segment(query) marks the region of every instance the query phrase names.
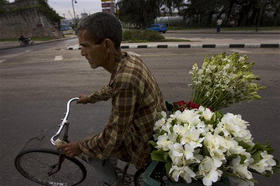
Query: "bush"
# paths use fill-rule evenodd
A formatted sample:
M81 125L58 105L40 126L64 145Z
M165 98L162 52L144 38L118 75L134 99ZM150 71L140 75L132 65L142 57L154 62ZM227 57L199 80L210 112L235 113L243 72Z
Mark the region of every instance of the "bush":
M152 42L161 41L165 39L160 33L155 31L141 30L125 30L123 33L123 41L132 42L143 42L147 41Z

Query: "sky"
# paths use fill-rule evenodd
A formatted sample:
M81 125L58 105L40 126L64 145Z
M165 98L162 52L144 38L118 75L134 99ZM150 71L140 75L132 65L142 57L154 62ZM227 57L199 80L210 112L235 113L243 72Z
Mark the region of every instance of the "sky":
M75 9L76 15L80 15L82 13L88 13L92 14L93 13L102 11L101 6L101 0L76 0L77 3L74 3L74 7ZM60 16L68 18L73 18L73 11L72 4L72 0L48 0L48 2L49 6L55 10Z
M101 6L101 0L76 0L77 3L76 4L74 3L75 10L76 14L80 15L82 13L93 13L102 11ZM73 18L73 11L72 4L72 0L48 0L48 2L49 6L55 10L60 16L68 18ZM8 1L12 2L15 0L10 0Z

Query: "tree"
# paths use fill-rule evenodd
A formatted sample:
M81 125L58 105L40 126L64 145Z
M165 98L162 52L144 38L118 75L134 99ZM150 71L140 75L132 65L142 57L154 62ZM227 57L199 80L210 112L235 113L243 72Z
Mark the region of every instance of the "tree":
M0 0L0 5L6 4L10 3L6 0Z
M143 28L147 27L149 24L153 23L154 19L160 14L160 7L162 0L122 0L118 2L118 5L120 13L120 20L124 22L134 24L138 26L136 27Z
M4 9L3 5L8 4L10 3L6 0L0 0L0 15L4 13L5 9Z
M212 23L212 18L215 13L218 17L225 12L226 8L228 7L227 4L228 1L226 0L199 0L201 1L194 0L190 0L190 5L189 3L188 8L182 11L181 14L190 18L194 21L192 22L200 25L210 26Z

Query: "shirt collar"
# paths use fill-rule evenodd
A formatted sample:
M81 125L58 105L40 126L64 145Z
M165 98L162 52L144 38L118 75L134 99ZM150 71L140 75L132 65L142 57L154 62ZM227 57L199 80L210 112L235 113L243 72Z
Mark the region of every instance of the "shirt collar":
M117 72L118 72L121 66L124 62L125 61L124 59L128 56L127 52L121 52L121 60L116 64L114 69L111 75L110 81L109 82L109 86L112 87L113 81Z

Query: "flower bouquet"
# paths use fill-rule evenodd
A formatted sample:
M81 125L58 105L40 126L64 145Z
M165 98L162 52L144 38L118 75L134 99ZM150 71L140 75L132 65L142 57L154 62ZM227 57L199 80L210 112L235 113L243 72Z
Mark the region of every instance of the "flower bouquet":
M154 145L155 149L152 153L152 160L165 162L166 171L175 182L185 181L184 182L190 183L194 180L202 180L203 185L212 185L212 183L217 182L223 174L234 176L248 182L253 182L252 171L266 175L272 174L277 167L277 162L272 155L273 149L268 145L263 145L253 142L251 134L247 127L249 123L241 119L241 115L235 115L231 113L222 114L221 112L213 112L209 109L201 106L197 109L186 109L183 111L178 110L170 115L168 115L164 112L161 112L161 118L156 122L154 127L155 133L154 138L156 142L150 142Z
M248 62L248 57L233 53L228 56L224 53L210 58L206 57L200 70L195 63L191 72L192 76L192 97L190 102L180 101L181 102L167 103L168 112L161 112L159 119L154 126L154 139L151 143L155 149L151 154L154 161L163 162L166 170L166 174L173 183L198 183L209 186L221 180L222 176L229 176L237 178L243 183L252 184L255 180L253 179L252 172L258 173L267 176L273 174L279 167L278 161L274 159L272 154L273 150L270 145L263 145L253 142L251 133L248 129L249 122L243 120L241 116L230 113L223 114L217 110L242 101L256 99L261 99L257 91L265 88L253 82L260 79L250 71L253 64Z
M191 85L192 89L192 95L191 99L193 103L199 104L205 107L209 107L214 110L218 110L222 108L227 107L233 103L237 103L243 101L247 101L261 98L258 94L258 90L264 89L264 87L254 82L261 79L253 73L251 69L254 63L248 63L248 56L244 55L244 57L237 53L233 53L227 56L225 52L214 56L205 58L201 68L199 69L197 64L194 64L192 70L189 72L192 76L192 81Z

